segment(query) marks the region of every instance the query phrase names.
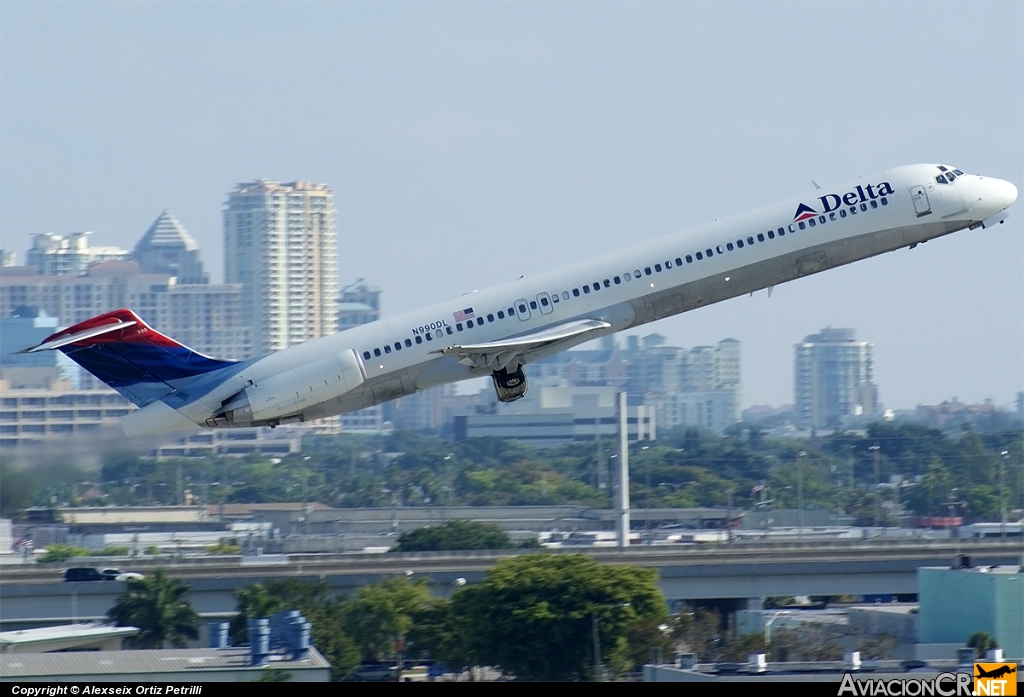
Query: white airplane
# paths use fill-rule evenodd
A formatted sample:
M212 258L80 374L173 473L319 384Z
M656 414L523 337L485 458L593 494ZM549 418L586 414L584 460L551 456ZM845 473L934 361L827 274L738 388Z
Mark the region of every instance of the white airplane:
M443 384L490 375L500 401L515 401L527 392L525 365L585 342L646 323L890 251L919 244L962 229L987 228L1004 221L1018 191L1010 181L964 173L952 166L930 164L903 166L721 220L568 267L344 331L251 360L230 362L202 355L153 330L129 309L107 313L58 332L25 352L58 349L141 408L121 418L126 435L155 434L198 428L273 426L317 419L363 408Z

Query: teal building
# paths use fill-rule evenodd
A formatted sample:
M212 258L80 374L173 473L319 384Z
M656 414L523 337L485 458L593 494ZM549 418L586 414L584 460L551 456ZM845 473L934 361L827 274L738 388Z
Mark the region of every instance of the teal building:
M922 644L965 644L973 633L983 631L993 636L1007 659L1024 659L1024 576L1019 565L1002 567L954 568L918 568L919 617L918 622L918 642Z

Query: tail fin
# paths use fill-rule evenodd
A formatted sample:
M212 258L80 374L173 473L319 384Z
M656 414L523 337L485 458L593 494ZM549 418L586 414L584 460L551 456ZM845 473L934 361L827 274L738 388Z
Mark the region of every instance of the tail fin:
M230 366L237 362L216 359L201 354L152 329L131 310L119 309L90 319L50 336L40 345L26 349L22 353L58 349L89 372L137 405L142 406L173 392L178 388L175 382Z

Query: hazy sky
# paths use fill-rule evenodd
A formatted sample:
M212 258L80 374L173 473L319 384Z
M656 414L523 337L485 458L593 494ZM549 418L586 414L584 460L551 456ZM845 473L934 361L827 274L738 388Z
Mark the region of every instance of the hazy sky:
M132 246L164 207L170 209L199 242L214 280L223 278L221 212L228 191L239 181L304 179L329 184L336 194L342 283L362 276L384 287L384 313L389 315L812 190L811 178L827 185L899 164L936 162L1024 183L1024 2L661 2L657 3L31 2L0 2L0 231L3 247L24 253L32 233L93 230L93 243ZM769 300L763 292L643 327L687 348L731 336L742 341L744 405L792 402L793 344L826 326L849 326L875 345L876 379L884 406L899 409L953 398L1009 404L1024 383L1024 204L1018 200L1007 223L994 230L958 234L778 287Z

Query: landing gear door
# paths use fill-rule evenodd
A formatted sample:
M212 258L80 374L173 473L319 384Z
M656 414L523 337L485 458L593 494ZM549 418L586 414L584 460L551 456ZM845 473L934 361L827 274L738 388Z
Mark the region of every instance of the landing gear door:
M917 217L922 217L931 213L931 206L926 192L923 186L915 186L910 189L911 196Z
M542 314L549 314L554 310L548 293L540 293L537 297L538 306Z
M522 321L530 320L531 314L528 302L524 299L515 300L515 307L518 318Z

